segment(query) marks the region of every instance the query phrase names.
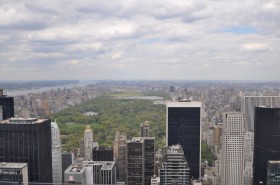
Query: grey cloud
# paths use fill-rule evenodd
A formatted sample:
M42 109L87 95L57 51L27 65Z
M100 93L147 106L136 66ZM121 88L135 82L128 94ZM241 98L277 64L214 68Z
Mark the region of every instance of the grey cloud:
M71 1L66 0L56 1L43 0L37 1L4 1L0 1L0 9L6 8L21 10L18 14L12 11L14 19L5 16L0 24L0 47L1 69L0 78L7 79L8 70L14 70L15 78L32 78L28 65L32 70L36 69L35 75L41 75L42 79L53 78L71 78L74 71L78 78L114 79L123 78L136 79L161 79L166 78L166 74L170 74L169 79L219 79L242 78L246 79L261 78L257 74L263 70L262 65L267 71L275 69L279 62L280 54L280 44L279 4L276 0L268 1L242 0L230 1L223 0L215 1L183 1L179 0L173 1L164 0L146 1L127 0L121 1L117 0L109 1L93 0ZM232 33L214 32L223 28L243 25L253 27L262 31L254 34L242 35ZM273 76L266 72L266 79L280 77L274 71ZM56 75L49 77L49 71L53 71ZM20 72L23 67L27 72Z

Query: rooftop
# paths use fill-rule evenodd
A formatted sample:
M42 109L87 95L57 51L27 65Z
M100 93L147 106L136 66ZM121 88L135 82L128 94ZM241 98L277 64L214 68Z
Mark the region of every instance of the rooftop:
M268 161L268 163L275 164L279 164L280 163L279 159L278 161L274 160L276 161L269 160L271 161Z
M127 143L138 142L136 143L141 143L145 140L155 140L155 137L133 137L132 139L127 141Z
M73 164L66 169L65 172L68 173L82 173L85 169L82 163L77 163Z
M115 162L113 161L83 161L83 165L85 166L90 165L95 165L102 166L101 169L102 170L113 170L111 169L115 166Z
M23 168L28 165L26 164L28 163L13 163L7 162L9 163L5 162L0 162L0 169L2 169L7 168L5 169L10 168L14 168L12 169L17 168L22 169Z
M190 101L189 103L189 101L185 102L171 102L167 101L166 104L167 107L201 107L201 102L194 101Z
M4 120L0 122L0 124L39 124L44 122L48 119L31 118L9 118L11 119Z

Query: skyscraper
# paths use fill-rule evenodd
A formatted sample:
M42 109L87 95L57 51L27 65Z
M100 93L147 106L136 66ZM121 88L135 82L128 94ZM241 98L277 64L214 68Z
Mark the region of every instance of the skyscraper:
M92 153L92 160L95 161L114 161L113 156L113 151L112 147L104 146L101 146L93 148Z
M135 137L131 139L133 140L127 141L127 154L126 169L127 173L126 184L131 185L143 185L141 184L150 185L151 183L151 177L153 177L154 173L154 162L155 146L154 142L155 138L151 137Z
M53 183L61 183L62 181L62 155L61 146L60 131L58 126L56 122L51 122L52 141L52 165L53 179Z
M163 162L161 170L160 181L161 185L177 184L188 185L190 184L190 169L189 169L187 160L185 159L184 152L181 146L179 145L174 145L170 147L165 147L163 151Z
M253 160L254 142L254 132L251 132L247 131L246 133L245 131L244 144L244 179L244 185L252 185L253 167Z
M14 99L13 97L9 97L5 95L3 95L3 91L4 90L0 89L0 105L2 108L2 116L3 120L14 117ZM0 119L1 121L1 117Z
M63 182L65 181L64 176L64 172L69 166L73 164L74 158L74 154L72 152L66 153L68 152L64 152L63 154L62 152L62 182Z
M222 141L221 160L221 185L243 185L243 179L244 159L243 155L244 145L244 136L245 134L243 113L234 112L232 113L225 113L223 119Z
M248 131L254 131L254 115L255 107L258 106L267 106L276 107L280 107L280 96L245 96L242 99L241 106L241 110L244 114L245 118L244 120L245 122L245 130Z
M255 107L255 113L254 146L253 169L253 184L259 184L260 181L265 185L267 184L267 165L269 160L280 160L280 121L280 108L264 107Z
M37 182L52 183L52 162L51 129L51 124L50 120L33 118L26 119L20 118L12 118L0 122L0 162L5 162L28 163L29 182Z
M126 179L126 174L127 176L126 169L126 135L123 135L118 132L120 131L116 131L114 145L114 159L116 163L116 171L117 175L116 177L118 181L123 181L123 183Z
M201 172L200 173L201 153L201 102L166 102L166 130L167 128L166 135L166 145L169 146L180 144L184 150L186 161L187 159L190 169L190 177L193 177L197 179L200 178Z
M140 129L140 137L149 137L149 125L147 121L146 122L141 124Z
M88 161L91 160L92 160L92 152L93 146L92 148L93 144L92 146L93 142L93 132L90 126L87 126L85 131L84 132L84 160Z

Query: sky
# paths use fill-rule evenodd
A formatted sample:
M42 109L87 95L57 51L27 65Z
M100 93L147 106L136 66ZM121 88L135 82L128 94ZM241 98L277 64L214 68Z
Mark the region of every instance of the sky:
M237 0L233 1L221 0L83 0L0 0L0 80L59 80L63 79L98 80L235 80L257 80L280 81L280 0Z

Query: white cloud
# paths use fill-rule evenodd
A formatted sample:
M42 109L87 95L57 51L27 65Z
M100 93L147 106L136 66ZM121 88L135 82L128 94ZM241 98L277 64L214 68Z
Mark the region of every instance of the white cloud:
M243 47L245 50L252 51L262 51L270 48L265 44L259 43L247 43L243 45Z
M280 4L278 0L262 0L258 1L252 0L242 1L212 0L208 1L180 0L173 1L165 0L144 1L132 0L114 0L110 1L98 0L90 0L72 1L64 0L56 1L42 0L38 1L34 0L8 1L0 0L0 48L1 68L17 70L15 78L21 79L26 78L38 79L22 72L23 68L28 71L28 66L32 69L36 68L43 79L49 78L49 74L43 70L51 70L57 73L56 78L73 78L73 69L78 78L110 78L115 79L122 78L181 79L227 79L243 77L248 79L254 77L263 70L264 64L268 71L275 69L279 62L280 54L280 24L279 20L280 14ZM9 79L9 75L1 70L0 79ZM252 33L245 33L237 28L246 28L253 29ZM234 28L229 32L218 31L225 28ZM278 75L272 76L268 73L265 78L274 78ZM215 69L222 69L218 74ZM238 67L243 64L242 70ZM237 70L240 74L235 76ZM252 66L252 64L263 64Z

